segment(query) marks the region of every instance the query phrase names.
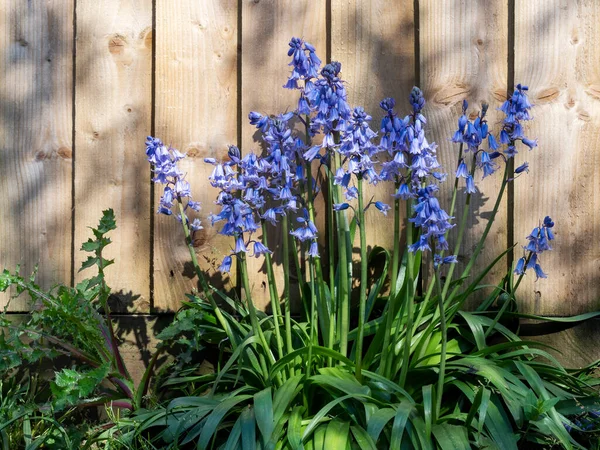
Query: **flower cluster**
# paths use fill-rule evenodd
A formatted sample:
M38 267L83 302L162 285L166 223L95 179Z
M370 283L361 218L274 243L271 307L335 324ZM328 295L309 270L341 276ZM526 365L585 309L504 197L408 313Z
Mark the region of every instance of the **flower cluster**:
M413 112L401 120L394 111L395 101L391 98L386 98L379 105L386 113L381 122L381 133L380 148L388 152L390 160L382 164L380 179L394 182L398 188L393 197L405 200L416 199L415 216L410 219L421 232L418 241L409 247L412 252L432 250L432 244L435 251L447 250L448 245L445 239L446 232L454 226L449 222L452 218L441 208L435 194L439 189L433 181L442 181L446 176L438 171L440 167L436 154L437 145L427 141L424 128L427 122L422 110L425 105L425 99L420 89L416 87L411 91L409 99ZM453 256L443 258L438 255L438 263L450 263L455 261Z
M537 140L532 140L525 137L523 131L521 122L531 120L530 110L532 106L526 94L528 87L518 84L512 96L504 102L500 109L506 116L503 122L503 127L500 133L500 142L508 146L504 153L507 158L512 158L518 153L515 144L519 140L531 150L537 146Z
M536 279L547 277L539 264L539 255L545 251L552 250L548 242L555 239L552 230L554 223L550 217L546 216L541 226L534 228L531 234L527 238L529 242L528 245L523 247L525 251L529 254L520 258L517 263L514 273L518 275L524 275L527 269L533 269L536 275Z
M148 136L146 142L146 153L148 161L153 165L154 178L152 179L153 183L165 184L163 194L160 199L158 213L168 215L173 215L172 209L176 202L183 204L185 199L184 211L183 218L180 213L175 216L179 222L184 220L192 231L197 231L202 229L200 220L196 217L191 223L185 212L188 208L198 212L200 211L200 203L192 200L192 197L189 183L184 179L184 175L177 166L178 162L186 157L185 155L173 148L165 146L160 139Z
M321 131L323 134L323 140L321 146L315 146L305 152L304 157L307 161L311 161L317 157L321 148L325 149L334 147L336 145L334 137L334 131L344 131L344 123L351 117L351 110L347 102L347 94L343 82L339 76L341 69L341 64L335 61L323 67L321 75L314 83L314 88L306 94L311 110L316 112L316 116L312 119L310 131L313 136Z
M357 194L356 188L349 185L352 175L358 178L367 180L372 184L376 184L381 179L375 169L375 162L372 158L380 149L371 141L377 134L370 128L369 123L372 119L364 110L362 107L355 107L351 117L345 122L345 126L341 138L341 143L336 149L342 157L342 167L338 167L334 180L334 184L344 187L346 198L356 198Z
M209 216L211 223L225 222L220 231L221 234L233 237L235 241L235 247L230 255L226 256L219 269L223 272L228 272L231 266L232 256L238 256L242 253L248 253L248 248L252 245L253 255L257 257L271 252L262 242L252 239L252 234L259 229L256 218L257 212L263 208L266 202L262 192L266 187L265 180L262 174L267 170L265 160L251 152L242 159L239 149L231 145L228 152L229 161L223 163L211 158L205 158L205 162L214 165L213 171L208 178L212 186L219 189L219 194L215 203L222 207L220 212Z
M417 228L420 228L420 235L418 241L413 244L409 249L413 252L431 250L430 241L434 242L434 251L438 252L449 248L445 236L447 231L454 226L450 221L451 217L441 208L438 200L434 194L439 188L435 185L431 184L418 190L417 197L417 202L414 208L415 212L415 216L409 220L414 223ZM454 260L447 259L445 263L454 262Z
M486 117L488 109L488 105L483 102L481 111L474 120L469 120L467 116L468 102L464 99L462 107L462 114L458 121L458 127L453 136L452 141L459 144L465 148L467 153L472 152L474 156L473 163L474 163L473 172L476 167L483 171L483 178L494 174L499 166L494 160L502 155L496 150L500 147L494 135L490 132ZM466 193L471 194L477 192L473 178L473 173L468 170L465 159L461 157L456 173L456 178L461 178L465 179L466 185ZM485 141L489 149L485 150L480 148Z

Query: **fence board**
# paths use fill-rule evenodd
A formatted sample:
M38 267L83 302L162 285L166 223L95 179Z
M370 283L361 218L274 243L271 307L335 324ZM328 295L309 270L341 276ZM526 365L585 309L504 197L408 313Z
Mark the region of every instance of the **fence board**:
M0 4L0 190L0 208L4 213L0 225L0 270L6 268L12 271L21 263L21 273L28 274L39 264L37 282L47 289L57 282L69 283L71 275L71 202L72 146L72 93L73 1L61 0L42 2L25 2L17 0L8 0ZM24 311L30 309L25 295L10 302L9 311ZM9 298L7 294L0 294L0 307L4 307Z
M371 128L378 133L383 113L378 104L384 97L393 97L396 101L396 110L401 118L406 114L409 94L415 83L414 32L414 19L413 1L389 2L381 0L369 2L332 0L332 18L332 60L338 60L342 65L342 78L347 81L348 100L351 107L363 106L366 112L372 116ZM384 219L376 208L370 208L365 215L368 248L379 245L391 250L393 246L394 231L392 215ZM365 204L371 197L392 206L393 201L394 187L392 183L382 183L377 186L365 185ZM359 246L359 237L357 232L355 246ZM406 215L401 213L402 224Z
M150 307L149 278L150 271L149 168L144 159L143 142L150 129L151 103L152 31L152 0L113 0L100 2L84 0L77 3L76 119L75 196L75 270L87 256L79 251L80 245L92 235L87 227L98 224L103 209L114 208L118 229L111 234L113 242L107 249L107 256L117 262L107 270L107 282L116 294L114 310L144 312ZM91 275L89 270L75 276L77 280Z
M600 220L597 212L600 208L600 58L600 4L593 0L575 1L530 2L518 0L516 4L515 81L531 85L530 97L534 107L531 112L535 119L526 128L526 135L539 138L539 147L532 151L522 150L519 159L530 161L531 173L515 183L515 240L525 246L525 238L546 214L555 220L556 239L553 252L542 255L541 266L548 275L548 279L535 282L534 274L528 274L522 286L522 297L527 312L555 315L570 315L596 309L600 306L600 285L597 278L600 273Z
M438 143L438 159L449 178L440 187L441 204L449 210L458 159L459 145L451 142L461 111L463 99L467 99L472 119L480 111L482 102L489 103L488 121L490 128L498 135L500 116L497 109L506 98L508 10L506 2L440 2L433 0L421 0L420 5L420 55L421 85L428 102L425 111L430 128L429 139ZM482 181L482 172L478 170L474 180L480 192L472 196L467 227L461 248L457 256L460 263L455 269L455 274L460 274L483 233L496 200L502 177L503 165L498 172ZM485 249L475 268L482 268L507 248L506 200L503 201L485 245ZM456 226L449 235L450 253L454 250L458 228L463 213L465 196L464 181L461 181L454 213ZM506 262L502 260L490 274L487 280L496 284L505 272ZM465 159L470 168L472 154L468 154ZM487 143L481 146L487 151Z
M228 144L237 143L237 8L235 2L200 2L192 0L174 2L158 1L156 7L156 135L165 142L187 153L188 157L182 166L191 185L194 198L202 203L201 219L205 228L194 234L195 247L202 267L210 272L212 284L229 287L229 277L222 278L216 270L224 254L228 253L230 243L216 232L207 219L209 213L218 212L213 204L217 191L209 186L207 179L213 167L203 162L204 157L225 158ZM177 310L185 296L196 283L193 269L180 225L172 217L157 216L155 220L154 305L156 311ZM163 190L156 189L155 193L157 201Z
M287 66L290 60L287 54L289 39L294 36L304 38L314 46L324 62L326 45L325 0L286 0L282 1L268 0L243 0L242 10L242 152L246 154L253 150L260 153L260 144L255 136L256 128L248 123L247 116L250 111L257 111L263 114L277 114L296 108L299 94L282 88L289 74ZM252 299L259 305L266 305L268 301L268 292L262 258L256 259L252 258L248 262L249 272L252 277ZM283 290L283 274L279 257L274 259L275 267L275 275L279 291ZM282 244L282 233L278 230L270 236L269 246L273 249L279 249ZM276 251L275 255L282 252Z

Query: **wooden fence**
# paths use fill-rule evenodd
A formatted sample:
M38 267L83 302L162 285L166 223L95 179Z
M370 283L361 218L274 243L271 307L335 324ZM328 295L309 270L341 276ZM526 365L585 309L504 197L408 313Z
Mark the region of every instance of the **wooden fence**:
M384 96L396 97L400 111L406 110L406 98L413 85L419 85L427 95L428 137L439 144L439 158L448 173L454 172L458 149L450 142L464 97L475 112L483 100L491 104L491 126L501 120L495 109L517 82L529 85L535 120L527 124L527 134L539 138L539 148L517 155L530 163L531 172L515 181L502 206L482 259L484 263L513 243L521 243L541 218L550 214L556 222L556 248L542 260L549 279L535 283L530 275L522 287L522 310L546 315L570 315L600 308L600 2L595 0L497 1L453 0L58 0L40 1L4 0L0 5L0 206L0 266L12 269L20 263L25 274L39 263L38 280L46 288L56 282L74 283L86 274L77 273L83 257L79 247L106 208L113 207L119 224L108 256L117 260L108 273L109 283L118 293L122 312L153 313L175 310L194 283L182 237L174 221L153 215L156 207L143 145L149 133L189 154L184 169L206 216L212 210L215 193L205 180L211 168L202 162L204 157L223 158L229 144L237 144L245 151L256 147L246 113L253 110L274 114L294 106L294 94L281 88L288 74L287 43L292 35L303 37L314 45L323 59L340 61L351 104L364 106L374 117L374 129L382 115L377 105ZM499 183L492 176L479 184L481 192L472 208L480 215L472 220L460 258L467 258L488 219ZM205 220L206 228L195 236L196 248L203 265L214 273L215 263L230 246ZM391 246L390 224L372 215L368 228L379 243ZM255 291L265 290L259 265L253 267ZM22 298L10 302L10 311L26 311L29 307ZM391 192L384 186L376 191L383 199ZM442 197L447 198L451 188L443 188Z

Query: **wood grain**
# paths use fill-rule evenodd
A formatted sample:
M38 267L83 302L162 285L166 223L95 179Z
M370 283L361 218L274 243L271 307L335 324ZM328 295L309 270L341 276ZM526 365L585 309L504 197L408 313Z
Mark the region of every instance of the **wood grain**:
M116 294L113 308L118 311L145 312L150 308L149 278L150 272L150 205L149 168L144 156L144 140L150 129L151 105L152 32L152 0L113 0L100 2L86 0L77 2L76 118L75 197L75 271L87 256L78 249L92 234L87 226L96 226L104 209L114 208L118 229L110 234L113 242L107 249L106 257L115 259L115 264L107 269L107 282ZM76 281L94 274L89 270L76 274Z
M414 14L412 1L389 2L382 0L368 2L333 0L331 18L332 59L342 63L342 77L347 83L348 101L351 107L361 106L373 117L371 128L378 133L383 113L379 106L380 101L388 96L396 99L396 110L401 118L408 112L408 99L410 91L415 84L414 29ZM370 208L365 215L368 248L378 245L389 249L393 249L394 227L392 214L385 218L374 208ZM364 196L365 204L373 197L373 201L381 201L392 206L394 190L393 183L382 183L376 186L366 185ZM359 248L359 233L356 232L355 247ZM404 224L405 214L401 213L401 219ZM379 143L379 138L375 138L375 142ZM355 274L360 273L356 268Z
M46 289L58 282L69 284L71 276L71 246L72 100L73 0L60 0L40 2L26 2L19 0L7 0L0 4L0 206L4 216L0 222L0 269L15 270L16 265L21 264L21 273L28 276L39 263L37 282ZM30 307L24 295L11 301L8 309L12 311L26 311ZM0 294L0 308L4 307L9 299L9 294Z
M468 99L469 111L472 119L481 110L482 101L489 104L488 120L490 128L498 137L500 116L497 109L506 98L507 68L508 12L506 2L478 2L421 0L420 4L420 72L421 86L427 101L424 113L428 119L429 139L438 143L438 159L449 179L440 186L440 203L449 211L458 159L459 146L450 141L457 127L463 99ZM504 167L493 175L482 181L482 173L478 170L474 179L480 192L472 197L466 231L461 248L457 256L460 264L455 269L455 274L460 274L475 248L489 220L489 215L496 201ZM506 201L505 197L475 268L482 269L507 248ZM456 226L449 235L450 252L454 249L459 224L464 210L465 193L463 181L459 186L456 209L454 213ZM496 284L505 272L506 263L503 259L484 281ZM468 154L466 161L470 167L472 154ZM487 143L481 147L487 151Z
M518 158L529 161L531 173L515 182L515 240L525 246L525 238L544 216L549 215L554 219L556 239L553 244L554 251L541 255L541 265L549 278L535 282L535 274L528 274L522 285L521 300L525 311L549 315L571 315L598 309L600 305L600 195L600 53L600 4L595 0L533 2L517 0L515 15L516 30L515 41L515 81L529 85L533 119L526 127L526 136L539 139L539 147L530 152L522 146Z
M269 0L242 0L242 153L261 152L255 127L248 123L247 116L250 111L257 111L263 114L277 114L297 108L298 94L282 87L286 82L289 74L287 50L291 37L302 37L313 45L321 59L325 61L326 39L326 0L285 0L281 1ZM269 301L263 260L251 258L248 262L252 288L252 298L257 305L264 307ZM269 236L269 246L273 249L279 249L282 241L281 230L269 227L273 234ZM283 274L280 257L275 257L274 264L278 290L283 291Z
M178 2L160 1L156 4L156 137L188 154L181 166L190 182L194 199L202 203L201 219L205 228L194 234L194 241L201 265L209 274L212 283L218 287L230 287L229 277L223 277L216 270L225 254L229 253L230 241L219 235L207 218L209 214L219 212L213 203L218 192L210 186L208 180L213 167L203 162L204 157L225 158L229 144L237 144L237 7L235 2L183 0ZM197 284L181 227L172 217L156 216L154 231L154 307L156 311L177 310L186 293ZM155 192L156 203L163 191L158 188Z

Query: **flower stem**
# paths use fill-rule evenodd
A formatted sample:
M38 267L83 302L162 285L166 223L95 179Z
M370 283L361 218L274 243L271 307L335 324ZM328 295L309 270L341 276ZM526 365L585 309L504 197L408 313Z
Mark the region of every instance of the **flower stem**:
M461 279L466 279L470 272L484 246L486 239L493 224L506 188L508 182L507 178L509 167L506 163L502 184L493 209L485 229L470 259L461 276ZM450 302L458 292L462 283L458 283L452 291L446 300ZM448 279L446 283L448 285Z
M258 319L255 306L252 300L251 295L250 286L246 261L246 256L244 252L240 252L237 254L240 267L242 282L245 293L251 324L254 333L258 338L263 348L272 365L275 361L268 345ZM265 381L269 382L268 371L263 355L259 351L259 361L265 377Z
M203 272L200 268L193 245L189 228L185 218L186 217L182 203L178 202L180 214L182 219L181 221L187 246L189 251L193 266L202 288L205 295L209 301L217 319L225 331L229 339L234 350L237 348L237 343L229 324L223 316L219 307L216 303L212 294L211 289L207 282Z
M313 353L313 346L315 342L316 321L315 317L316 303L315 280L314 265L311 260L309 264L310 280L311 301L310 314L310 318L309 322L310 326L310 335L308 347L308 354L305 377L307 381L311 374L312 359ZM310 259L314 259L311 256Z
M338 306L338 316L340 324L339 340L339 351L343 356L347 356L348 344L348 338L350 322L349 317L350 304L349 300L350 288L349 290L352 273L352 244L350 238L350 233L347 215L345 211L337 211L337 217L338 239L338 252L340 264L339 276L340 284L338 291L339 295ZM330 171L335 174L335 168L341 167L341 159L338 153L334 151L334 170ZM339 203L342 195L341 188L339 185L334 192L334 202Z
M405 291L405 302L407 319L405 336L404 340L403 357L399 383L400 387L404 387L409 369L411 347L413 332L413 324L414 278L414 256L410 250L407 252L407 287ZM412 212L411 209L412 203L410 200L406 202L407 238L407 246L410 247L413 243L413 224L409 220Z
M267 252L265 255L265 262L268 280L271 305L276 340L278 352L280 358L284 356L282 339L281 335L280 326L281 308L277 293L276 281L274 275L271 254ZM262 239L264 244L268 249L267 230L266 223L263 219L261 222L263 235Z
M360 264L361 268L360 283L359 308L358 327L358 332L356 344L356 377L359 382L363 379L361 373L362 367L363 348L364 332L364 327L366 304L366 295L368 276L366 229L364 205L363 192L363 181L361 175L358 178L358 213L360 241Z
M472 197L472 194L468 193L466 197L465 202L455 246L454 255L458 255L460 250L466 227L468 217L470 210L470 205ZM442 290L442 296L445 297L449 288L454 270L456 264L451 264ZM473 175L476 167L476 154L474 154L470 173ZM454 209L454 204L456 196L458 177L455 182L455 188L453 194L453 202L452 209Z
M438 291L438 304L440 316L441 347L440 361L440 365L437 385L436 394L436 407L434 413L434 417L438 420L440 414L444 385L446 361L447 337L447 325L446 320L444 298L441 286L439 269L436 269L434 274Z
M378 372L383 375L388 364L390 339L392 326L397 313L392 309L395 304L396 288L399 266L400 242L400 208L399 199L395 198L393 205L394 225L394 238L391 275L390 284L390 292L387 306L386 329L384 336L381 359ZM396 191L398 188L398 183L396 183Z
M283 261L284 283L284 299L285 331L286 347L288 354L293 351L292 338L291 315L290 288L290 266L289 243L289 220L287 215L284 215L282 219L283 247ZM294 369L290 367L290 375L293 376Z

